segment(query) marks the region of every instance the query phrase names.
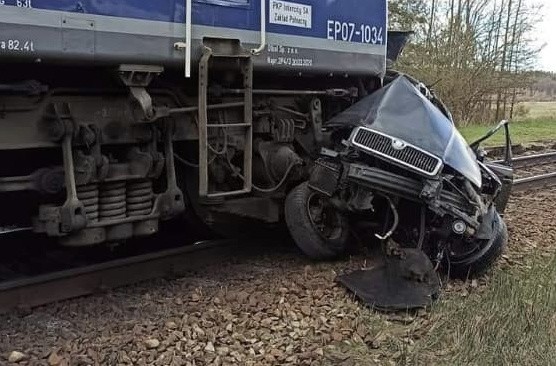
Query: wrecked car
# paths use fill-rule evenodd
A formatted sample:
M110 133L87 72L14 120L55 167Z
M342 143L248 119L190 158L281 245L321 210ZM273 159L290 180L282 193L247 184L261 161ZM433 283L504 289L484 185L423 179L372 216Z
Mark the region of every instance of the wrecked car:
M447 108L427 87L407 75L390 72L386 85L327 121L324 125L330 137L329 146L323 148L309 179L292 190L286 199L285 218L293 239L308 256L317 259L335 258L345 252L350 241L350 227L362 221L378 240L398 248L415 248L423 251L437 268L442 268L454 276L463 277L479 275L489 268L501 254L507 244L508 232L502 216L507 202L512 181L512 170L508 165L486 164L480 144L484 139L468 145L457 129ZM508 124L505 120L484 138L504 128L506 133L506 161L511 161L511 147Z

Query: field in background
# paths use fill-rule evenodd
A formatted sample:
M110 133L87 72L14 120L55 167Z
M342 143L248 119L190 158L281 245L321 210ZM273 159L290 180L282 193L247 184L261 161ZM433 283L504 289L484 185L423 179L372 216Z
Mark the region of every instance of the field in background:
M511 128L512 139L514 143L519 144L529 143L539 141L556 140L556 102L523 102L518 105L518 109L521 111L520 116L516 118L512 121ZM488 125L480 124L463 127L459 130L467 140L471 142L484 135L494 124ZM485 142L485 146L504 145L504 133L501 131L489 140Z
M556 120L556 102L523 102L518 104L518 109L521 109L525 114L524 116L519 118L531 119L536 120L540 119L549 120Z

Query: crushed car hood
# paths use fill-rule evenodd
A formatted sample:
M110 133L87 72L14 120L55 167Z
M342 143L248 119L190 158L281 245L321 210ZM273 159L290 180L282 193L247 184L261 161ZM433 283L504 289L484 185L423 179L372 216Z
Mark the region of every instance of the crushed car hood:
M385 87L366 97L325 123L327 127L340 126L365 126L376 131L404 141L429 152L438 157L448 166L461 174L479 188L482 183L480 168L473 152L452 122L413 85L407 78L400 76Z

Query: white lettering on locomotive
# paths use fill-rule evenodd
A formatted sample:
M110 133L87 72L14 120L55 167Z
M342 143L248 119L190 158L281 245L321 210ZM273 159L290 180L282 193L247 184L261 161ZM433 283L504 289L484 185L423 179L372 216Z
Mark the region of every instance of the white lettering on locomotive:
M276 24L312 29L312 6L284 1L278 0L271 0L270 5L270 16L269 23Z

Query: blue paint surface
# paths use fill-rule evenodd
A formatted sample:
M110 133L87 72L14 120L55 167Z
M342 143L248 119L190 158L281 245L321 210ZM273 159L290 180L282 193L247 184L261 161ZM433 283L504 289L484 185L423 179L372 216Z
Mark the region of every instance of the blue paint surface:
M386 15L387 9L386 0L294 0L293 2L312 6L312 29L267 23L267 32L322 38L330 37L330 21L353 23L353 29L348 29L352 36L348 41L355 42L363 42L357 32L366 26L374 27L378 29L382 28L383 36L377 43L386 44ZM185 0L19 0L24 3L30 1L33 8L130 18L170 22L183 23L185 18L184 14ZM194 0L192 18L194 24L201 25L232 28L256 31L260 29L260 0ZM5 0L5 5L15 6L17 0ZM267 10L270 6L267 0Z

